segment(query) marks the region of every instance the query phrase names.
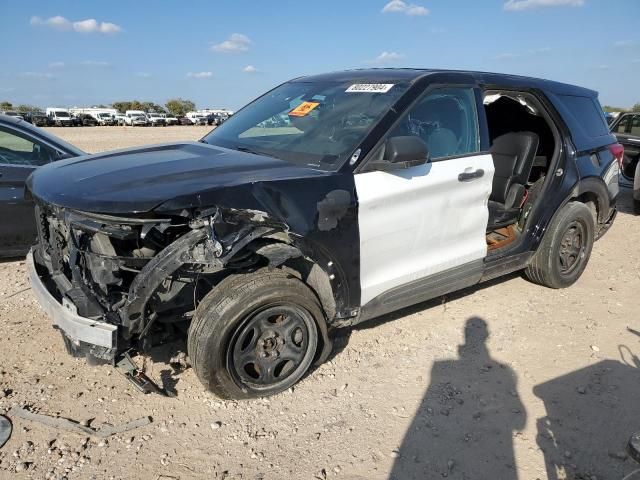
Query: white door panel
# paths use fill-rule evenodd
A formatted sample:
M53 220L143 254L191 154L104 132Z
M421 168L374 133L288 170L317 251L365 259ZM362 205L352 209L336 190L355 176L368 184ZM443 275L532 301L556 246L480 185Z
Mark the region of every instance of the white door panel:
M488 219L487 202L491 191L494 167L491 155L485 154L435 162L392 172L379 171L355 174L355 182L359 205L361 305L390 289L485 257L487 252L485 235ZM462 182L457 179L460 173L480 170L485 171L482 177Z

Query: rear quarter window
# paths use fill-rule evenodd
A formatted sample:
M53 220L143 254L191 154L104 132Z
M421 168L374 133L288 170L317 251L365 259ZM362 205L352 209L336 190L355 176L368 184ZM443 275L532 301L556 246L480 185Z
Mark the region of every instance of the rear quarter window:
M595 98L580 96L560 95L559 97L588 136L593 137L598 137L608 135L609 131L603 111L598 102Z

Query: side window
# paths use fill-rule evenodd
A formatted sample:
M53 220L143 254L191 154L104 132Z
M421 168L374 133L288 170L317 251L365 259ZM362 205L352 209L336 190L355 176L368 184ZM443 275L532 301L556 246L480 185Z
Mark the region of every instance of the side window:
M612 131L614 133L618 133L622 134L625 133L626 127L628 123L628 121L630 117L629 115L624 115L620 120L618 124L616 125Z
M640 136L640 115L634 115L632 118L631 122L630 135L636 136Z
M0 127L0 164L11 165L34 166L40 166L51 162L55 157L55 151L48 147L32 140L16 132Z
M480 148L478 120L474 91L472 88L442 88L431 91L427 94L405 114L389 136L419 136L427 145L431 160L447 157L468 154L478 152Z

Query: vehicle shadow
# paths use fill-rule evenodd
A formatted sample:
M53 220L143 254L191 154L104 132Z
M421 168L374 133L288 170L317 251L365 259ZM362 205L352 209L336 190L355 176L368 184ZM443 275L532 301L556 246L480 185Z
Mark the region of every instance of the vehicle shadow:
M514 432L524 428L526 421L526 412L517 392L517 376L510 367L492 358L486 344L489 334L487 323L481 318L473 317L467 320L465 328L465 343L459 346L459 358L434 361L431 371L430 383L399 449L389 479L394 480L423 479L439 479L446 477L452 479L486 479L517 480L518 476L516 467L513 444Z
M352 327L341 328L330 331L330 337L333 343L333 349L328 359L331 360L340 354L347 346L352 332L358 330L365 330L377 327L381 325L422 311L441 306L446 305L447 302L455 300L513 279L522 276L522 272L516 272L478 284L404 308L381 316L356 325Z
M619 213L627 214L635 216L633 205L633 189L625 187L620 187L620 192L617 199L616 203L617 209Z
M548 480L573 479L621 479L639 467L628 456L625 450L629 437L640 429L640 359L633 349L625 345L619 345L620 360L604 360L590 366L569 373L538 385L534 389L534 394L544 402L547 415L537 420L537 443L544 455ZM629 329L629 333L638 335L636 331Z

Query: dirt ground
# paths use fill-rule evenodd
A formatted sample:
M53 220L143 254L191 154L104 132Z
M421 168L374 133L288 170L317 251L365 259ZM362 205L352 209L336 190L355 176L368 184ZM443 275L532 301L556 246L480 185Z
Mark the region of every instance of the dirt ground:
M155 349L146 361L148 375L177 394L175 398L139 394L112 366L91 367L66 355L62 340L33 299L25 275L24 260L0 262L0 414L20 405L44 414L62 416L98 427L104 423L116 425L144 416L152 416L151 424L104 441L13 417L14 434L0 451L0 478L140 479L436 479L523 480L546 479L620 480L635 467L624 451L627 438L640 428L640 320L637 296L640 291L640 219L631 214L631 192L623 189L619 203L620 212L612 229L596 244L586 272L574 287L554 291L530 283L517 274L407 309L355 329L337 333L335 353L292 390L271 398L245 402L221 401L204 391L191 369L178 370L167 363L170 356L185 346L181 342ZM51 129L56 134L90 152L131 145L200 138L207 127L133 128L132 127Z

